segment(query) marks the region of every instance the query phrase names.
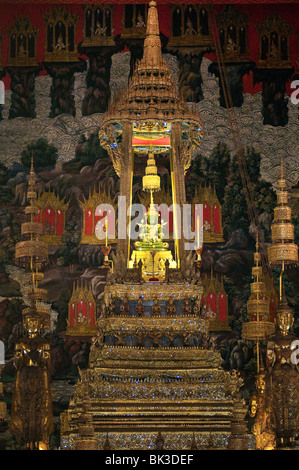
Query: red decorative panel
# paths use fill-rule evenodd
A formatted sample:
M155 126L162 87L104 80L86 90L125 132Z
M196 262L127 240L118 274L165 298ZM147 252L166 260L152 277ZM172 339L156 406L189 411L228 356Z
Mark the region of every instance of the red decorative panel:
M92 209L87 209L85 213L85 235L92 235L93 217L93 213Z
M214 204L213 207L213 217L214 227L214 231L216 234L220 234L220 209L218 205Z
M218 302L219 300L219 319L221 322L225 322L227 318L227 308L226 295L224 292L220 292Z
M56 213L56 235L61 236L63 235L64 221L64 215L63 213L59 208Z
M94 310L94 306L92 302L90 302L89 305L89 323L91 326L95 326Z
M173 211L169 211L169 233L172 234L173 232Z
M276 314L276 302L272 299L274 298L270 299L270 321L274 322Z
M73 326L74 325L75 313L75 305L73 302L70 307L70 326Z

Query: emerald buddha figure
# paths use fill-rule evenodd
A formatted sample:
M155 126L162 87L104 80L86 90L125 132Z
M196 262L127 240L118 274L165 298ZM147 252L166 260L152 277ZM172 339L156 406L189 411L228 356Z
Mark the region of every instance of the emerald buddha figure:
M159 215L153 203L151 203L146 218L146 222L142 219L141 223L138 224L140 228L139 235L139 240L135 244L135 249L138 251L145 251L154 250L159 251L163 250L164 251L168 249L168 243L163 242L163 226L167 224L163 222L159 223Z
M174 260L170 249L168 243L163 240L163 228L167 223L159 220L159 213L157 212L151 193L151 203L146 215L146 220L143 219L139 224L139 239L135 242L129 267L134 267L142 260L142 272L145 280L164 280L165 276L165 264L168 260L170 267L175 268L176 264Z

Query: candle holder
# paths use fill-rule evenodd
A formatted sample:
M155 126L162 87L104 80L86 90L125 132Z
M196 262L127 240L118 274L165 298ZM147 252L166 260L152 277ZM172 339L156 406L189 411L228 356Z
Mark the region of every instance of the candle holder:
M109 245L105 245L101 247L101 249L104 255L104 261L103 266L105 267L109 267L109 261L108 257L111 250L111 246Z
M201 248L195 248L196 254L197 252L197 256L196 265L199 270L200 269L202 264L202 262L201 255L203 250L203 246L199 247Z

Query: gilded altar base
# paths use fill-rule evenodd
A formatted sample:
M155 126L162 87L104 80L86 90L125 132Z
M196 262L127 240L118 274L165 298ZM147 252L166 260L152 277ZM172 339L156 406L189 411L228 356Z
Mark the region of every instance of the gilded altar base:
M61 415L61 447L67 449L75 449L80 417L83 411L84 398L88 395L95 436L99 449L103 449L105 439L108 434L111 450L130 449L138 450L155 449L158 433L162 433L165 449L190 449L192 442L199 448L226 448L230 433L234 407L234 395L239 386L238 377L221 368L221 355L217 352L200 348L165 348L149 349L134 347L105 346L100 349L95 348L91 351L89 368L81 372L81 380L76 384L75 393L68 410Z
M141 295L145 300L149 300L158 297L160 301L169 300L169 298L183 299L187 298L194 299L202 295L203 289L201 285L184 282L178 282L169 284L160 282L145 282L141 284L121 283L110 284L106 286L104 292L104 301L107 306L110 298L117 298L121 299L126 298L133 301L138 299Z
M199 450L226 450L230 433L220 432L200 432L184 431L180 432L174 431L163 432L164 446L164 450L191 450L192 446ZM108 436L110 445L112 450L156 450L157 432L145 432L141 431L133 432L128 432L109 432ZM76 435L74 434L62 439L61 448L65 450L72 450L76 449ZM99 449L103 449L107 438L107 432L95 433Z

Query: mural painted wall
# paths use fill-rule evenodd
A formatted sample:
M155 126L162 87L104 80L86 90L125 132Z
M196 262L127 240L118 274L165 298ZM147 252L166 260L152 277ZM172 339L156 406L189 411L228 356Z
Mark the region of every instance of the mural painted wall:
M103 4L94 6L89 1L82 5L37 2L7 4L1 3L2 14L0 20L2 63L1 75L6 89L5 104L0 109L2 120L0 130L2 141L0 149L1 160L10 165L17 160L27 143L41 136L57 145L61 161L72 159L80 135L88 133L97 128L110 99L125 85L135 63L142 51L146 10L145 4ZM192 4L176 5L163 2L158 4L160 26L163 48L181 92L187 101L196 102L206 130L201 150L208 155L218 139L229 136L228 122L215 52L215 30L220 40L233 102L240 122L245 143L255 144L263 155L262 170L265 178L275 184L280 158L285 157L287 176L294 185L298 177L295 159L298 108L290 99L292 81L297 78L298 56L298 17L296 3L260 3L256 5L237 2L229 8L217 1L211 14L208 4L202 3L193 8Z

